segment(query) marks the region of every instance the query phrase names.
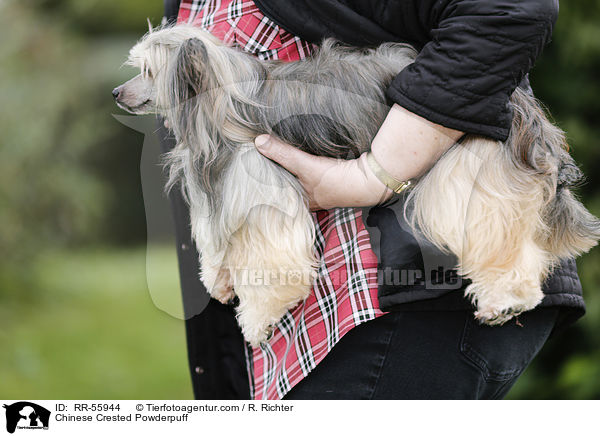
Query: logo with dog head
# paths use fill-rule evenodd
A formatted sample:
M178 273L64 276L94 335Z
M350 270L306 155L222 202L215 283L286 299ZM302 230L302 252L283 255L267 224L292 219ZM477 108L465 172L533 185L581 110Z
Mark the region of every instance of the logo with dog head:
M45 408L31 402L22 401L7 405L2 405L6 410L6 428L9 433L14 433L16 429L48 429L51 412Z

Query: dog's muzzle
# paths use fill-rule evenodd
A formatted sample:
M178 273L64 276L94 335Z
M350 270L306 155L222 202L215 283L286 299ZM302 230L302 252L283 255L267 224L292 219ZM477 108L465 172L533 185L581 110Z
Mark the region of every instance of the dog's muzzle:
M113 98L116 100L118 99L121 93L121 90L122 86L115 87L112 91Z

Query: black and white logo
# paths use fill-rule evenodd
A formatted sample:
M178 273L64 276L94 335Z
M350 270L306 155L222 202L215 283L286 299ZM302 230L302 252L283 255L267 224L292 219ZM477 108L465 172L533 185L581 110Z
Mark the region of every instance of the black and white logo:
M51 412L43 407L31 402L21 401L8 405L2 405L6 410L6 430L10 433L14 433L16 429L48 429Z

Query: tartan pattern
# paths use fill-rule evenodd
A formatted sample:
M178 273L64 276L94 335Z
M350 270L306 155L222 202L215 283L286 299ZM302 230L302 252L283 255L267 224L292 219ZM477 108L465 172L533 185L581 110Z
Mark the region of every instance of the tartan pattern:
M288 312L275 327L273 335L265 344L255 348L248 346L247 356L251 357L251 391L253 399L280 399L294 386L310 373L344 335L354 327L384 314L379 309L377 297L377 259L371 248L368 233L362 221L362 211L358 209L336 209L329 211L320 211L315 214L317 241L315 248L321 262L312 292L304 302Z
M316 242L315 249L320 261L316 279L311 293L305 301L286 313L276 326L270 339L259 347L246 346L246 354L251 394L253 399L280 399L313 370L342 337L355 326L382 315L377 298L377 258L371 247L368 232L363 223L361 210L349 208L315 212L313 216L316 226ZM312 46L283 30L262 14L252 1L234 0L182 0L177 23L188 22L206 29L228 44L237 45L261 59L278 59L288 61L302 60L311 53Z
M177 21L179 23L191 23L207 30L229 45L236 45L253 54L262 60L278 60L289 61L306 58L312 49L312 44L304 41L283 30L260 11L252 1L244 0L182 0Z

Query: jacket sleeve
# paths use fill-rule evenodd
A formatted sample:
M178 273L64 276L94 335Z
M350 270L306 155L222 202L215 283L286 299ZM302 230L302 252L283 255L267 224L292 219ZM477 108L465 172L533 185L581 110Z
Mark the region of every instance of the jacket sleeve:
M558 13L558 0L457 0L444 3L442 10L430 10L431 41L424 46L415 62L395 77L387 92L392 101L415 113L441 125L470 133L480 134L499 140L505 140L508 136L512 115L508 102L511 94L531 68L545 44L549 42Z

